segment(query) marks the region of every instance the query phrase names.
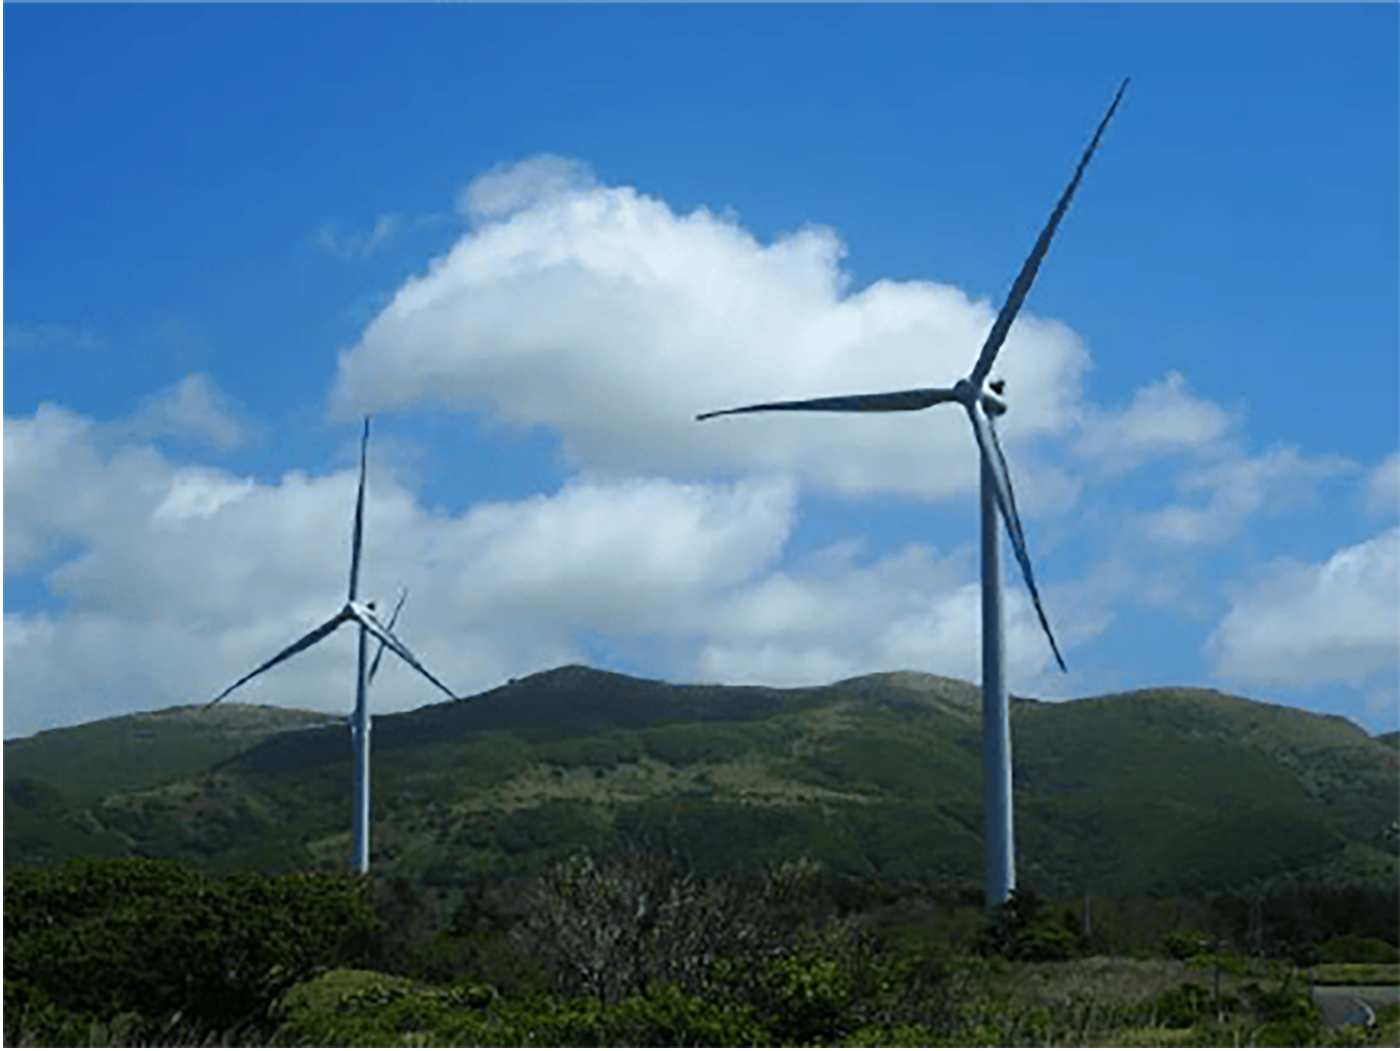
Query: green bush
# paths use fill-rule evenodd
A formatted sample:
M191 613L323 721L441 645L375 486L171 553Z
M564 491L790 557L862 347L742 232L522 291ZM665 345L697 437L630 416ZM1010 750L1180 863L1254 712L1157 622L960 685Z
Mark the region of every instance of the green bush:
M491 988L478 985L435 987L396 977L361 971L332 971L290 991L279 1006L280 1039L324 1046L484 1045L489 1046L734 1046L766 1043L770 1038L751 1009L736 1005L720 1005L683 993L673 985L658 984L610 1006L590 998L562 999L546 994L510 1001L499 998Z
M1174 931L1165 935L1162 940L1162 948L1167 956L1180 960L1187 960L1209 952L1213 943L1211 936L1199 931Z
M1151 1014L1157 1024L1171 1028L1186 1028L1215 1019L1215 1003L1211 991L1195 983L1186 982L1161 994L1152 1004Z
M1322 1018L1320 1009L1307 990L1295 982L1291 972L1279 988L1262 988L1256 982L1245 985L1244 991L1252 1007L1264 1023L1255 1038L1257 1046L1315 1046L1322 1034Z
M718 997L752 1007L767 1023L779 1042L785 1044L847 1042L862 1028L907 1020L907 1006L943 978L935 963L917 952L887 952L873 936L849 923L834 922L821 929L805 931L792 946L764 957L754 954L722 960L715 966L712 989Z
M1076 957L1084 947L1081 934L1065 925L1073 922L1072 918L1061 912L1057 918L1050 913L1046 899L1031 888L1015 888L1008 900L992 910L980 939L980 945L983 953L997 955L1009 960L1042 961L1063 961Z
M1066 961L1078 956L1083 941L1078 934L1058 925L1047 922L1038 922L1030 926L1022 936L1020 946L1020 958L1030 961Z
M1345 936L1331 939L1319 945L1322 963L1361 963L1394 964L1400 963L1400 948L1380 939L1354 936Z
M58 869L17 870L6 873L4 953L7 1036L19 1024L69 1031L72 1026L130 1016L132 1031L155 1030L175 1017L222 1030L263 1017L279 994L318 968L335 965L364 951L375 924L364 882L345 876L308 874L269 878L253 872L216 879L177 861L146 859L71 859Z

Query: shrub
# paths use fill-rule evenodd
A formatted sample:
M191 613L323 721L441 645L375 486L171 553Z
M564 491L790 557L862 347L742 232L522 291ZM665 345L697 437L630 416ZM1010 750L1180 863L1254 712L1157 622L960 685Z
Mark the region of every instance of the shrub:
M546 993L515 1001L500 1000L490 988L475 985L435 987L405 979L360 971L334 971L289 991L278 1008L281 1039L324 1046L485 1045L512 1046L738 1046L768 1042L769 1036L750 1009L735 1005L720 1005L686 994L673 985L656 984L611 1006L590 998L560 999Z
M1013 890L1009 899L992 910L981 937L980 946L984 953L997 955L1009 960L1044 961L1068 960L1079 954L1083 944L1081 935L1065 926L1071 920L1062 914L1058 921L1048 913L1046 900L1032 888L1017 888Z
M1253 1008L1265 1023L1254 1040L1258 1046L1311 1046L1317 1043L1322 1031L1322 1018L1320 1009L1306 989L1294 983L1291 972L1279 988L1271 989L1262 988L1255 982L1245 986L1245 992Z
M1171 1028L1186 1028L1212 1020L1215 1016L1214 998L1209 990L1195 983L1186 982L1161 994L1152 1004L1151 1012L1157 1024Z
M813 912L813 873L800 867L748 876L702 878L661 858L639 856L600 859L582 853L553 866L524 892L523 923L512 931L514 946L535 956L554 976L558 990L565 995L593 996L612 1004L657 982L675 983L690 993L703 991L716 960L736 954L765 956L790 943L800 927Z
M148 859L71 859L58 869L10 871L5 879L5 1001L7 1022L67 1026L93 1020L109 1023L121 1016L135 1016L131 1030L155 1029L175 1017L221 1030L261 1018L282 991L320 967L332 966L364 951L375 923L362 880L318 873L270 878L251 872L218 880L177 861Z
M1180 960L1187 960L1211 951L1213 942L1211 936L1199 931L1174 931L1165 935L1162 940L1162 948L1168 957Z
M1394 945L1380 939L1354 936L1346 936L1330 939L1319 946L1320 962L1331 963L1353 962L1358 963L1394 964L1400 963L1400 950Z

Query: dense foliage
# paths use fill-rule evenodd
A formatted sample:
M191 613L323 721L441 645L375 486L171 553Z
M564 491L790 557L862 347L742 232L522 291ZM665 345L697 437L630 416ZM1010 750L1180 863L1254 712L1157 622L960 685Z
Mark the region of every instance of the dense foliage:
M85 1031L89 1021L135 1017L137 1031L165 1025L177 1017L217 1029L262 1020L281 994L322 968L342 964L367 952L377 922L363 881L325 874L301 874L272 878L250 872L219 879L177 861L147 859L70 860L58 869L9 871L4 884L5 1023L59 1041Z
M209 876L176 861L74 860L55 870L12 870L5 883L5 1043L224 1042L376 1046L437 1045L977 1045L1181 1042L1214 1045L1314 1045L1334 1038L1371 1045L1400 1037L1393 1018L1374 1028L1327 1032L1302 976L1285 958L1260 958L1288 947L1267 932L1312 932L1314 955L1392 982L1396 979L1395 895L1320 892L1253 900L1240 923L1238 900L1221 897L1190 902L1098 899L1087 930L1083 901L1052 901L1025 890L986 919L978 892L962 882L892 884L831 876L810 862L750 874L705 876L656 856L602 857L580 854L551 866L540 877L472 881L460 905L446 918L407 880L318 874ZM1378 916L1391 918L1390 939L1369 934Z

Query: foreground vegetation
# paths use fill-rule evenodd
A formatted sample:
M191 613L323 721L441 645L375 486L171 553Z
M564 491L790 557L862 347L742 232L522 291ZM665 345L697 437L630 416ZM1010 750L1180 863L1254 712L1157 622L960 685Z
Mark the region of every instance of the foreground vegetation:
M848 1045L881 1046L1395 1046L1400 1040L1395 1008L1382 1009L1374 1025L1327 1029L1308 990L1309 978L1400 982L1396 894L1316 889L1251 901L1223 896L1192 901L1110 900L1053 902L1021 893L987 924L978 892L964 884L890 884L830 876L808 862L748 874L704 877L662 858L577 855L533 877L475 881L443 922L408 881L321 874L211 876L174 860L71 860L59 869L10 870L5 881L5 1041L7 1045L617 1046Z

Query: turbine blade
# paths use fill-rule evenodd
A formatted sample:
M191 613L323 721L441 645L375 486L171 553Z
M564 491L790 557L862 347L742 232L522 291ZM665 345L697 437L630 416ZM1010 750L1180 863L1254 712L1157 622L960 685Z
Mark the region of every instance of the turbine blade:
M889 393L830 397L806 400L762 404L701 414L696 420L704 420L719 416L770 411L886 412L911 411L920 410L942 402L957 400L951 388L929 388Z
M385 628L371 612L358 604L353 604L351 615L372 634L403 660L440 689L451 699L456 700L457 696L439 680L426 670L410 651L392 632Z
M332 633L348 618L348 614L343 610L337 615L234 683L206 705L207 708L217 704L240 686L285 660L314 645Z
M352 560L349 584L349 601L354 602L357 596L358 579L363 535L363 519L366 477L367 444L369 435L370 417L366 415L363 432L359 483L352 539Z
M1068 671L1050 627L1039 595L1014 497L1009 470L996 433L994 423L977 402L968 409L982 457L991 465L996 499L1025 582L1029 591L1040 623L1061 671Z
M1129 80L1125 78L1080 162L1016 280L984 344L970 378L974 388L980 389L991 369L994 361L1036 277L1039 268L1048 250L1052 238L1069 205L1072 198L1110 120L1118 106Z
M407 588L402 588L397 602L385 629L391 632L405 603L407 595ZM377 673L386 645L381 639L366 680L372 683Z

